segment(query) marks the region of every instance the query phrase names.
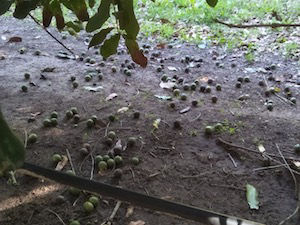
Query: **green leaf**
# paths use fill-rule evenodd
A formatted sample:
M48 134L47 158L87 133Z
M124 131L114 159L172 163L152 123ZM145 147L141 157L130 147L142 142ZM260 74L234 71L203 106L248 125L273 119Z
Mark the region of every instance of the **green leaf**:
M112 55L116 53L120 38L120 34L116 34L112 36L111 37L111 38L105 41L103 45L101 46L100 51L100 52L103 57L103 58L107 58Z
M111 27L109 28L103 29L99 32L93 36L89 44L88 48L101 44L105 39L109 32L110 33L112 29L113 31L113 28Z
M51 10L50 9L49 5L48 4L44 6L42 14L43 18L43 25L44 27L48 27L50 25L53 15Z
M66 7L75 13L75 14L80 21L88 21L89 19L89 15L87 11L87 7L85 1L86 0L60 0L61 3Z
M95 6L96 1L94 0L88 0L89 7L92 8Z
M5 120L0 109L0 172L2 172L8 170L13 170L22 166L23 162L24 162L25 152L23 143L13 134Z
M35 9L40 2L40 0L29 0L25 1L19 1L16 3L16 7L14 12L13 15L13 16L18 19L23 19L28 15L30 11Z
M72 2L68 0L60 0L60 1L64 6L70 10L73 10Z
M135 16L133 6L133 0L120 0L117 2L119 11L117 15L116 15L119 21L121 29L126 31L127 37L130 39L135 40L137 35L139 31L139 25Z
M218 1L219 0L206 0L207 4L211 7L215 7L217 5Z
M70 21L65 24L68 28L72 28L74 31L78 33L79 31L83 29L82 24L82 23L78 21L76 22L72 22Z
M134 40L130 40L132 39L125 38L125 43L129 52L131 56L133 61L138 64L144 68L148 65L147 64L148 60L147 59L143 54L139 48L138 43Z
M69 27L68 26L67 30L70 35L75 36L77 35L77 33L73 28ZM67 56L63 54L62 56L61 54L61 58L65 58ZM67 57L68 59L68 56Z
M64 27L65 26L64 17L62 15L58 14L56 16L55 14L56 22L57 29L61 31Z
M112 2L112 0L102 0L97 12L94 16L90 18L87 24L86 29L87 32L92 32L102 27L102 25L106 22L110 15L110 6Z
M249 184L247 184L246 187L246 195L249 207L251 208L249 209L259 209L258 193L255 187Z
M2 15L7 12L14 1L15 0L3 0L1 1L0 10L0 15Z
M79 0L75 1L73 0L73 2L77 2L76 6L74 8L76 9L74 10L77 17L80 21L88 21L89 19L89 15L87 10L87 6L86 5L85 0Z
M65 24L63 14L61 8L60 2L57 0L52 0L49 5L49 8L54 16L55 16L56 20L56 25L58 30L62 30L64 28Z

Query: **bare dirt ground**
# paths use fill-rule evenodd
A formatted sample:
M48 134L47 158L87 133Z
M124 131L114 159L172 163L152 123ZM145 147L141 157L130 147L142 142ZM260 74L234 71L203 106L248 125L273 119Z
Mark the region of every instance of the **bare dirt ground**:
M2 110L8 121L20 137L24 137L24 131L38 134L38 142L28 145L26 151L26 161L54 169L51 158L54 153L65 155L67 148L70 152L77 176L91 177L91 170L94 166L93 179L143 193L272 225L277 224L291 214L297 206L294 182L288 170L282 167L256 170L269 164L259 154L238 148L220 145L216 141L220 138L230 143L258 151L258 143L262 144L268 153L276 155L276 159L282 163L276 144L285 157L300 158L293 150L294 145L300 142L300 113L299 106L290 103L284 89L289 86L292 95L300 103L300 73L299 62L289 60L278 55L262 54L251 64L244 59L242 50L227 52L220 47L214 46L202 50L189 44L169 43L173 46L160 49L152 44L148 50L149 65L145 70L136 65L131 70L131 76L124 75L123 66L131 65L131 61L124 48L120 47L118 54L105 61L96 53L97 49L88 50L84 42L87 36L72 37L62 40L62 34L51 31L77 54L83 54L83 61L57 58L57 53L67 51L30 20L20 21L10 18L0 18L0 53L3 57L0 61L0 102ZM89 214L84 213L82 205L89 195L83 193L78 197L71 196L66 187L24 176L17 175L18 186L7 185L7 178L0 178L0 224L35 225L62 224L53 212L59 215L67 225L71 219L79 219L82 224L100 224L109 217L117 201L102 196L101 203L93 213ZM84 143L90 143L92 147L92 156L105 155L111 148L103 143L108 131L115 131L118 139L125 145L129 137L136 137L138 141L134 147L128 148L121 153L125 163L120 167L124 173L120 179L113 178L113 169L99 175L89 156L84 158L80 151ZM196 223L142 209L136 208L131 216L125 217L128 206L124 202L114 218L114 224L127 224L131 221L144 220L148 225L159 224L185 225ZM182 77L186 85L199 80L195 91L185 90L182 84L178 84L181 93L186 93L187 101L174 96L171 90L162 89L160 85L163 74L171 78ZM245 188L247 183L254 185L259 193L260 209L250 210L247 202ZM78 126L74 126L74 121L65 119L65 112L72 107L76 107L81 118ZM42 127L44 119L49 117L52 111L58 111L58 126L49 128ZM208 136L204 132L206 125L214 125L219 122L224 126L221 131ZM87 128L86 121L93 115L97 115L99 122L92 128ZM265 95L266 83L270 87L276 87L277 94ZM250 82L242 82L241 87L236 88L237 78L249 76ZM9 37L18 36L22 38L22 43L8 43ZM138 166L131 165L130 160L132 156L140 157L141 162ZM300 218L298 214L286 223L290 225L299 224ZM211 85L211 93L199 92L201 85ZM75 77L79 85L74 89L70 80L71 75ZM96 92L86 91L86 87L104 87ZM273 101L273 111L268 110L266 104L269 99ZM156 119L161 119L157 129L153 131L153 124ZM180 121L181 129L173 128L174 121ZM140 111L140 119L134 119L132 115L136 111ZM173 100L160 99L154 96L171 96ZM92 80L88 82L84 81L87 74L92 74ZM110 100L105 99L114 92L118 96ZM115 115L116 121L109 122L109 115ZM30 80L24 80L24 73L30 73ZM23 84L29 88L27 92L20 91ZM145 39L140 41L141 46L150 44ZM216 91L216 84L221 84L222 90ZM198 106L192 106L192 100L198 100ZM212 103L212 95L218 98L216 103ZM45 72L45 68L53 68L52 72ZM103 80L98 79L99 72L103 74ZM114 65L118 69L115 73L111 71ZM71 169L69 162L63 170ZM122 108L128 110L122 113L117 111ZM271 166L280 164L271 160ZM175 103L175 108L169 107L171 102ZM162 72L158 72L160 66L163 65ZM87 63L89 57L93 63ZM262 81L264 87L257 84ZM24 54L19 53L23 47Z

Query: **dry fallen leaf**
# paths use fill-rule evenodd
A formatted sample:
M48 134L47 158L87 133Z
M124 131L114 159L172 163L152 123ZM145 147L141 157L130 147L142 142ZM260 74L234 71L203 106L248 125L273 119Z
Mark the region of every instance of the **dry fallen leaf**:
M127 218L131 216L133 214L134 208L133 206L129 206L127 209L127 211L125 217Z
M122 149L122 143L120 139L116 142L116 143L114 147L114 148L118 148Z
M112 100L112 99L117 97L118 95L115 93L111 93L106 99L106 101L108 101Z
M62 154L62 159L57 165L55 169L55 170L60 171L64 168L68 161L68 160L67 156L63 155Z
M156 130L157 129L159 128L159 123L160 125L161 119L159 118L155 120L154 119L153 126Z
M180 109L180 114L183 114L189 111L190 111L191 107L187 107L185 108L181 110Z
M22 38L17 36L13 36L15 37L11 37L8 42L10 43L15 42L22 42Z
M298 171L300 171L300 162L298 161L292 161L292 168Z
M41 112L37 112L35 113L31 113L32 118L33 117L38 117L36 116L41 115Z
M210 77L202 77L200 80L200 81L205 82L207 82L209 78Z
M158 95L154 95L155 97L160 99L163 100L172 100L172 97L170 96Z
M168 66L168 68L167 66L168 70L173 71L178 71L178 69L177 68L172 66Z
M53 67L47 67L43 69L42 68L41 72L55 72L53 71L57 68Z
M264 153L266 150L262 144L259 144L258 147L258 149L260 153Z
M174 82L170 81L166 82L162 82L160 83L160 87L164 89L170 89L174 88L174 87L176 84Z
M159 49L164 49L166 45L166 43L159 43L159 45L158 43L156 47Z
M132 221L128 224L131 225L145 225L145 222L141 220L137 220L139 221Z
M129 108L127 107L123 107L117 110L118 113L123 113L129 110Z

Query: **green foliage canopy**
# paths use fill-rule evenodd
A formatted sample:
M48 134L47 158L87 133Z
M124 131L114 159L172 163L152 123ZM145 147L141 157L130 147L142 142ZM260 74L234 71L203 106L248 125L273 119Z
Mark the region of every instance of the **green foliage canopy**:
M136 40L140 28L134 12L133 0L101 0L101 1L95 14L90 16L88 9L93 9L96 5L96 0L1 0L0 9L0 16L2 15L15 6L13 14L14 18L22 19L26 18L31 12L37 8L42 8L42 22L44 27L48 27L51 23L52 19L55 18L56 26L59 31L66 29L72 34L75 34L84 29L83 22L86 22L85 27L86 32L93 32L94 34L89 44L89 48L95 46L101 45L100 50L101 55L105 58L116 53L121 37L125 40L126 46L134 62L143 67L147 67L147 59L142 53ZM77 16L75 20L66 22L63 8L66 8ZM114 17L116 21L115 25L110 24L108 28L106 23L110 17ZM207 4L212 7L216 6L218 0L206 0Z

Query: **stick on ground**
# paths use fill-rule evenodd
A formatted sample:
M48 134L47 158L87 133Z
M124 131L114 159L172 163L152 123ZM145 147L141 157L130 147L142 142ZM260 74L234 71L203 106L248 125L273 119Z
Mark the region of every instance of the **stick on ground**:
M288 169L291 174L292 177L294 182L295 188L295 193L297 199L298 197L298 184L295 176L292 170L287 162L280 149L277 143L276 142L276 147L285 164L287 169Z
M57 213L50 209L47 209L45 210L55 215L63 225L66 225L62 219Z
M262 24L252 24L248 25L242 24L232 24L221 21L217 19L215 19L215 23L216 22L229 27L232 28L250 28L267 27L271 28L286 27L300 27L300 24L294 24L278 23Z

